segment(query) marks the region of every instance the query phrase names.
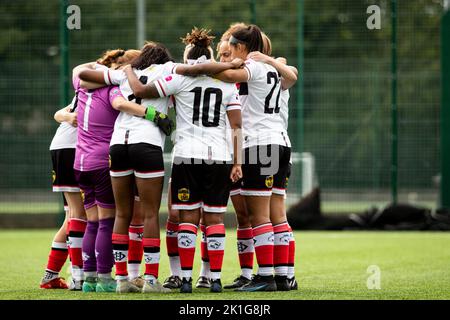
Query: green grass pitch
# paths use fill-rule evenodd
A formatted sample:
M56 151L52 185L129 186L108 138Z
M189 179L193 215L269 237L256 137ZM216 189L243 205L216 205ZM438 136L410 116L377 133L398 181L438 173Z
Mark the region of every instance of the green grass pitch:
M239 293L226 291L219 294L213 294L204 289L194 289L193 294L183 295L178 293L164 294L131 294L121 295L105 293L100 294L92 293L72 292L65 290L40 290L38 285L43 273L54 230L33 231L29 230L9 231L1 230L0 235L0 299L109 299L113 300L126 299L197 299L201 300L216 299L244 299L253 300L278 299L450 299L450 233L404 232L295 232L297 244L296 275L299 282L299 291L264 293ZM227 230L227 241L223 272L223 283L229 283L239 272L234 230ZM370 265L378 266L381 272L380 289L371 290L367 289L367 280L370 275L367 270ZM164 238L162 233L162 242L160 272L160 279L164 280L169 272ZM200 253L197 245L194 278L198 275L200 263ZM67 264L63 269L62 276L66 277Z

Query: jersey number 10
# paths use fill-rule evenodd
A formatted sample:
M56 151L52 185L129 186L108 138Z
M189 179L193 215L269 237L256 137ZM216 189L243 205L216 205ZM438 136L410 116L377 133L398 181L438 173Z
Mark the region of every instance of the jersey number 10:
M202 110L202 127L215 127L219 126L220 114L220 109L222 102L222 98L223 94L221 89L217 88L206 88L204 92ZM194 98L193 113L193 124L198 125L200 118L200 108L202 92L202 87L197 87L189 91L195 94ZM215 95L214 116L213 121L209 121L209 114L211 98L212 95Z

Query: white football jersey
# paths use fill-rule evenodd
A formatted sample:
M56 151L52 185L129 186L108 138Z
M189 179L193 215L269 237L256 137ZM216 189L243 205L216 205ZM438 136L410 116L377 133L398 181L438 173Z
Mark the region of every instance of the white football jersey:
M238 92L235 84L226 83L207 76L190 77L174 74L153 82L162 98L173 94L175 100L177 129L175 135L174 157L224 161L232 160L228 136L232 134L227 125L227 111L241 109L241 105Z
M50 150L71 149L76 147L77 139L77 128L73 126L67 122L62 122L57 129L55 134L50 145L49 151ZM71 112L74 112L76 109L76 95L71 102Z
M287 137L287 131L285 127L283 119L280 113L281 109L281 104L280 100L281 92L281 78L275 68L268 64L248 59L244 67L248 74L248 80L247 84L248 90L248 95L242 107L244 146L246 148L258 145L263 145L276 144L291 147L290 142Z
M165 134L152 122L143 118L139 117L123 112L121 112L116 120L110 145L121 144L128 144L147 143L164 148L165 138ZM171 99L167 97L152 99L141 99L135 97L129 85L126 75L121 71L108 71L104 75L109 77L109 81L113 84L120 85L121 92L125 99L138 103L146 107L150 105L160 112L166 114L171 103ZM134 70L137 76L144 84L148 84L160 78L171 74L175 66L171 61L163 65L153 65L144 70Z

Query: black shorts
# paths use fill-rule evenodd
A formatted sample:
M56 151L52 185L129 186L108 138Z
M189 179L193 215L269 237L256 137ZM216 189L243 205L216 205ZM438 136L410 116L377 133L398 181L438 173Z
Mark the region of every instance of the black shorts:
M241 194L245 196L271 196L274 188L285 190L286 188L286 179L289 169L289 162L291 154L291 148L279 145L265 145L252 147L244 149L244 164L242 165L243 177L241 190Z
M283 160L280 164L280 169L277 174L274 175L274 179L273 188L272 190L273 194L282 195L286 195L286 191L288 186L288 182L291 174L291 163L289 162L290 154L290 149L289 152L285 152L285 154L289 153L289 157L286 165L286 159L281 159Z
M134 144L114 145L110 147L110 173L112 177L121 177L134 174L137 178L149 178L164 177L164 166L163 153L161 147L145 143Z
M74 163L75 155L75 148L70 148L66 149L51 150L52 163L53 167L52 174L52 178L53 192L80 192L80 189L76 180L73 167Z
M201 207L205 213L226 213L231 184L230 174L232 165L225 163L208 163L203 160L195 159L187 159L175 158L172 168L171 185L171 192L172 208L175 210L193 210Z
M234 183L232 183L230 193L230 197L241 194L242 180L243 179L241 179Z

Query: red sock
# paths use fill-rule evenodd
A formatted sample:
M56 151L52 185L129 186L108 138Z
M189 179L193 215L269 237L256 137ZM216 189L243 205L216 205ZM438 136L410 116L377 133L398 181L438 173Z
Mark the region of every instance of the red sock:
M201 246L201 258L204 263L208 263L209 262L209 258L208 253L209 252L207 242L207 234L206 230L207 228L205 225L201 224L200 223L200 228L202 233Z
M255 250L255 254L257 259L258 267L258 274L262 276L268 276L273 275L274 244L274 238L273 227L270 222L258 226L253 228L253 233Z
M127 233L126 235L113 233L112 238L113 252L116 270L116 279L120 280L124 280L128 279L127 265L128 253L129 240L129 236Z
M179 226L178 223L174 223L168 220L166 226L166 245L169 258L170 257L179 255L178 250L178 238L177 240L178 230Z
M69 240L69 254L71 259L72 267L75 267L79 269L83 269L82 250L82 243L87 223L85 220L77 219L70 219Z
M290 235L289 230L289 226L287 222L286 222L273 226L274 232L274 259L275 275L282 276L287 276L288 271L289 249Z
M140 264L142 260L143 252L143 233L144 227L142 226L133 226L133 225L129 227L129 242L128 263L130 264L134 263L135 264Z
M153 276L158 279L159 262L160 258L160 239L154 238L143 238L144 255L145 265L145 276Z
M289 245L288 270L288 278L292 279L295 275L294 271L295 257L296 244L292 229L289 225L290 240Z
M195 252L196 239L197 235L197 226L189 223L180 223L178 231L178 249L180 258L180 262L182 271L182 277L188 279L192 278L192 270Z
M251 227L247 228L237 228L237 246L240 266L241 268L241 275L247 278L247 279L251 279L253 267L254 255L254 251L253 232Z
M46 269L54 273L58 273L62 270L61 269L66 261L68 254L67 244L64 242L53 242L52 245L48 260L47 267Z
M212 280L220 279L223 261L225 245L225 228L224 224L219 224L206 227L207 247L208 254L210 266L211 276Z

